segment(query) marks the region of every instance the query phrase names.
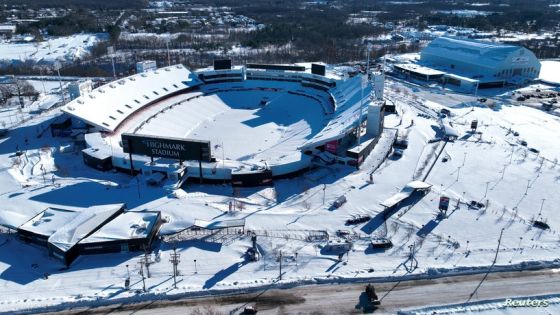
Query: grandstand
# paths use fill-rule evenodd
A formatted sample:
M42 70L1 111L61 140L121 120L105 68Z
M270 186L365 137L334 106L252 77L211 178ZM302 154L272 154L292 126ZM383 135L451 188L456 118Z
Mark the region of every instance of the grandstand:
M181 65L175 65L138 74L109 83L77 98L61 109L63 111L105 131L113 132L132 114L149 105L158 102L167 97L181 93L201 83L188 69Z
M191 71L180 65L156 69L112 82L74 100L64 107L64 112L87 123L91 130L85 137L88 148L83 151L85 163L102 170L114 167L121 170L140 172L148 176L160 174L178 181L188 178L197 178L212 181L228 180L245 185L269 183L273 177L295 174L312 166L318 153L324 151L327 142L338 141L347 145L356 142L359 118L370 103L371 84L361 87L362 77L343 78L332 71L326 72L322 75L308 71L308 67L297 65L255 65L224 67ZM121 138L123 133L139 136L207 141L211 144L212 157L206 161L190 160L182 161L125 152ZM360 164L355 158L343 154L332 158L351 165Z

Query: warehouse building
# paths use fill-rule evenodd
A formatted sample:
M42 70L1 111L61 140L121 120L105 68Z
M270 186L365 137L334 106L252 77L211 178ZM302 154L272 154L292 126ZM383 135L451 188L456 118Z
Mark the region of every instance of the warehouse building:
M524 47L455 37L441 37L432 41L427 47L422 50L419 64L454 75L447 82L453 84L461 84L461 77L470 82L464 82L473 85L472 80L477 80L480 88L502 86L508 84L523 84L538 78L541 67L540 63L534 54Z

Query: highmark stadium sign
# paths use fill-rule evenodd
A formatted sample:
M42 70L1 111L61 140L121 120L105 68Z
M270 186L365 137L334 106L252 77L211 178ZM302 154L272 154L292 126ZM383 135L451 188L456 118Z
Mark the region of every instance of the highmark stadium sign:
M210 162L211 158L210 145L210 141L205 141L176 138L167 138L154 136L136 135L137 134L124 133L122 136L122 141L123 151L126 153L144 155L152 157L157 157L174 159L179 160L198 160Z

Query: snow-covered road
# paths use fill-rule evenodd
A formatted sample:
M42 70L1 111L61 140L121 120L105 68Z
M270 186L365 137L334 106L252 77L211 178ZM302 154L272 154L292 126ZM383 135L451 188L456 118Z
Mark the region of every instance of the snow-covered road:
M256 305L260 314L297 313L309 314L313 312L320 314L341 314L362 313L365 302L363 293L364 283L355 284L325 285L305 286L281 290L276 289L235 296L150 302L128 305L115 305L96 309L88 308L88 312L96 313L127 314L160 314L164 315L194 313L198 310L206 311L213 310L220 314L237 314L247 305ZM381 305L374 314L393 314L408 309L429 305L442 305L464 303L479 284L484 274L438 278L434 279L379 283L374 286L381 301ZM526 297L560 292L560 274L558 269L497 273L489 274L471 301L497 300L515 297ZM66 314L77 314L85 309L73 309L61 313Z

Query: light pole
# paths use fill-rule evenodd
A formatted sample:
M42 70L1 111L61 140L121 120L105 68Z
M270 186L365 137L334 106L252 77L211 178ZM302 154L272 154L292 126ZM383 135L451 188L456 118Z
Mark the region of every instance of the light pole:
M226 182L226 180L225 173L226 175L225 168L225 151L223 141L221 142L222 156L222 164L224 175L224 186Z
M57 72L58 76L60 89L60 94L64 105L66 103L64 95L64 93L61 80L60 70L61 66L60 61L59 63L58 61L54 63L54 67Z
M116 79L116 74L114 58L114 48L113 46L109 46L108 48L107 46L107 51L110 56L111 56L112 66L113 74L113 78Z
M166 39L166 45L168 61L168 66L170 66L171 65L170 58L169 41L169 39Z
M542 214L542 212L545 200L547 199L543 198L542 201L541 205L538 215L539 218Z

